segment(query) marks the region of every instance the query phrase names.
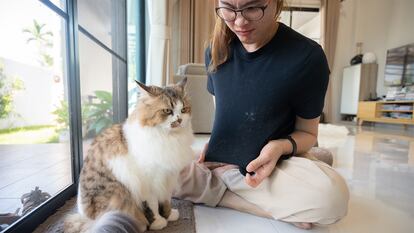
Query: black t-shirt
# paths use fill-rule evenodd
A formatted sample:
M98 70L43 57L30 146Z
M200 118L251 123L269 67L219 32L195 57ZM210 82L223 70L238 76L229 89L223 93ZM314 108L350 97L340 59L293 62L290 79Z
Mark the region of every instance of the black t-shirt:
M245 175L245 169L249 162L256 158L260 153L261 149L271 140L282 138L293 132L294 128L296 115L306 119L312 119L321 115L324 104L324 100L329 78L329 69L325 55L320 45L281 23L280 23L277 33L266 45L254 52L248 53L236 37L231 43L229 50L229 59L223 64L218 67L217 71L208 74L207 90L216 98L216 108L214 124L206 156L206 161L216 161L239 165L241 173ZM210 50L207 48L205 55L206 67L210 62Z

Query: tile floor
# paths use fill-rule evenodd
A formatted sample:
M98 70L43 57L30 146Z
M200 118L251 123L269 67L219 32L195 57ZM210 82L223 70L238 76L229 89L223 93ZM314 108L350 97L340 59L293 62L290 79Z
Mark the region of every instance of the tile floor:
M414 135L404 131L393 131L370 127L348 127L352 132L341 140L337 140L334 147L329 143L322 140L328 140L329 136L321 137L320 144L330 145L334 156L334 166L340 174L344 176L351 191L351 197L348 216L338 223L327 227L316 227L309 231L298 229L289 224L278 221L258 217L223 208L210 208L199 205L195 207L197 233L219 233L223 232L254 233L280 232L287 233L313 232L328 233L409 233L414 232ZM48 192L55 193L71 182L70 172L70 160L67 146L57 145L53 148L49 145L36 145L36 150L31 146L0 146L0 211L14 211L17 206L21 206L18 193L27 192L39 184ZM198 135L194 148L199 150L208 139L209 135ZM14 154L13 158L3 156L7 154ZM56 152L50 154L50 150Z
M37 186L44 192L54 195L72 183L71 168L71 160L69 144L44 144L22 145L0 145L0 213L4 213L15 212L19 207L22 211L22 205L20 198L22 195L31 191Z
M327 227L316 227L309 231L296 228L289 224L278 221L258 217L223 208L211 208L199 205L195 207L197 233L208 233L212 232L219 233L231 232L244 233L265 233L269 232L292 233L309 232L328 233L414 233L414 136L406 131L393 131L369 127L348 127L350 134L344 138L342 143L330 149L334 155L334 166L341 175L345 177L351 192L348 215L338 223ZM200 148L208 140L207 136L197 137L196 148ZM320 144L324 144L323 140Z

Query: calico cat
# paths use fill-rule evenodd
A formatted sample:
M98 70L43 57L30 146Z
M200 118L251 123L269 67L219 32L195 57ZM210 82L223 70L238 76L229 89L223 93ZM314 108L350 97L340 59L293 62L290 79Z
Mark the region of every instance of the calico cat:
M143 232L148 229L157 230L164 228L168 221L175 221L180 217L177 210L171 208L171 196L177 181L179 173L185 166L189 165L194 158L192 149L193 135L191 124L191 107L185 91L186 79L183 79L180 83L162 88L154 86L147 86L138 82L141 92L135 109L124 123L115 125L107 129L95 138L85 159L80 176L78 194L78 213L67 218L65 222L65 232L110 232L124 222L130 227L120 226L124 230Z

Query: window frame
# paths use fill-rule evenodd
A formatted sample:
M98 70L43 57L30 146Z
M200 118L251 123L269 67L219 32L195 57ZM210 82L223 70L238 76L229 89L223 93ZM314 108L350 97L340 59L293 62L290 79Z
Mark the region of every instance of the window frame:
M122 62L126 64L126 69L121 69L120 74L113 74L113 95L114 123L120 123L127 118L128 95L127 97L128 65L127 56L124 58L113 51L106 46L85 29L78 24L78 13L77 0L66 0L66 12L48 0L38 0L52 11L57 14L65 20L66 52L67 59L66 60L68 83L68 97L70 116L70 148L72 167L72 183L64 189L37 207L32 211L11 225L4 231L9 233L32 232L68 200L77 194L78 181L83 159L82 121L81 116L81 98L80 79L79 56L79 33L81 33ZM141 56L145 53L145 33L137 33L136 60L138 70L137 75L138 80L145 83L145 56ZM127 48L127 0L125 0L125 26L121 29L121 33L125 33L125 41L121 42L120 46L124 46L126 54L128 53ZM145 31L145 23L146 19L145 14L138 14L137 32L141 32ZM138 13L145 12L145 1L138 1Z

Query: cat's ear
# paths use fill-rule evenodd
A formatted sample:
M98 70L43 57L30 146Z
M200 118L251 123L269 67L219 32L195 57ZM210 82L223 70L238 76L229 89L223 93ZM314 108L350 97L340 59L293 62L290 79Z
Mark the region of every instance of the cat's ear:
M161 94L161 88L154 86L147 86L144 84L136 80L135 80L139 87L141 91L141 93L143 93L147 94L151 96L157 96Z
M181 81L176 84L177 87L181 89L181 91L184 91L187 81L187 77L184 77Z

